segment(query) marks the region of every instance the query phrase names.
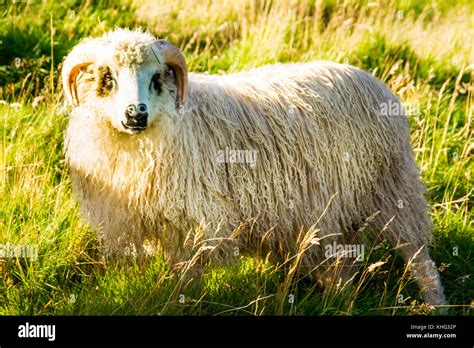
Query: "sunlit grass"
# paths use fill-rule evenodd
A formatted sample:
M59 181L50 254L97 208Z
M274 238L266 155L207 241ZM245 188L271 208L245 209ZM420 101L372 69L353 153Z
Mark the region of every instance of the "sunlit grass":
M0 314L27 314L264 315L365 315L369 314L400 315L424 313L418 288L405 271L403 260L385 244L372 246L352 285L334 284L334 288L324 292L312 281L300 273L297 266L302 254L288 255L286 262L273 264L265 253L256 258L241 254L236 265L210 268L190 281L192 273L177 272L159 255L153 255L140 263L132 261L124 265L102 259L95 233L82 219L73 196L62 149L63 133L67 123L67 114L63 112L57 70L63 56L81 37L99 34L116 26L146 27L159 37L167 38L182 49L192 71L215 73L234 72L271 63L326 59L352 64L370 71L387 84L404 101L415 107L409 116L415 154L427 187L436 237L431 252L439 267L452 314L471 314L474 291L474 241L472 203L472 81L473 53L471 39L474 26L471 16L473 7L468 0L449 5L441 1L389 1L381 5L376 2L250 1L199 2L195 0L172 1L101 2L96 8L84 1L16 3L0 9L0 240L0 244L37 245L39 249L38 261L11 258L0 260ZM53 17L54 32L49 32L50 13ZM52 82L50 76L51 62L56 69ZM303 241L299 252L305 249Z

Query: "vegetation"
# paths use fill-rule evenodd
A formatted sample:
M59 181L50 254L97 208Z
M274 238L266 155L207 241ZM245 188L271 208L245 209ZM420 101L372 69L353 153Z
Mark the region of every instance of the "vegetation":
M34 245L38 247L38 259L0 257L0 315L47 314L242 315L394 315L428 313L428 308L421 304L419 290L404 268L403 260L385 244L372 247L352 287L343 285L325 293L305 278L301 279L292 271L299 258L295 257L282 265L270 263L265 257L255 258L243 255L235 266L208 269L203 276L187 283L165 263L161 255L149 257L141 266L134 262L123 266L102 258L95 233L82 219L73 196L62 149L63 134L68 118L62 104L59 71L62 58L82 37L98 35L117 26L142 27L180 47L187 57L190 70L213 73L233 72L275 62L291 62L324 59L353 64L371 72L386 83L407 104L416 156L427 186L436 236L430 252L440 269L451 314L472 315L474 291L474 241L472 199L472 110L473 83L472 15L474 7L471 1L444 2L440 0L371 2L363 1L272 1L260 0L216 1L181 0L175 1L65 1L2 2L0 13L0 246Z

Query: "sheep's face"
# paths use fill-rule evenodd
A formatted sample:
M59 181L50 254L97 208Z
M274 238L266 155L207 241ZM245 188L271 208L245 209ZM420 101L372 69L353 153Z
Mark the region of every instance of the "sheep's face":
M116 30L96 39L86 39L74 48L63 63L62 80L66 99L75 106L83 105L93 110L99 122L105 121L120 132L134 134L143 132L168 118L175 116L187 97L187 68L185 58L177 47L164 40L158 40L148 33L140 31Z
M113 127L122 132L133 134L141 133L151 126L159 123L161 119L175 110L176 88L173 70L167 66L159 64L154 56L148 55L141 63L122 64L115 59L106 59L97 62L93 68L92 88L88 87L89 101L95 105L99 102L101 114Z

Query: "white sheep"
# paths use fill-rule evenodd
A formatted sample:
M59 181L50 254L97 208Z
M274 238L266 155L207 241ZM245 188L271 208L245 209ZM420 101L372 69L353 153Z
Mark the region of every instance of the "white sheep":
M300 231L312 228L318 233L303 255L302 267L319 279L334 278L334 273L328 276L329 262L336 253L329 246L362 245L365 241L360 230L365 226L396 246L411 268L427 302L436 305L445 303L439 275L427 249L431 234L431 225L419 171L413 157L407 120L404 115L383 114L381 108L388 105L400 105L398 99L376 78L354 67L322 61L300 64L283 64L267 66L246 72L223 76L188 73L184 56L175 46L141 31L116 30L98 38L84 40L72 50L64 62L62 76L65 96L74 106L65 139L67 159L70 165L73 187L81 202L83 213L98 230L108 250L119 253L130 246L140 252L145 239L156 237L172 262L182 261L190 254L185 239L189 232L204 224L203 233L207 244L212 247L215 241L232 240L242 251L251 253L263 248L277 257L296 252ZM235 255L235 244L230 243L212 254L215 261L227 261ZM252 221L251 226L229 237L242 221ZM348 261L343 261L342 270L350 269ZM347 277L351 272L340 271L340 277Z

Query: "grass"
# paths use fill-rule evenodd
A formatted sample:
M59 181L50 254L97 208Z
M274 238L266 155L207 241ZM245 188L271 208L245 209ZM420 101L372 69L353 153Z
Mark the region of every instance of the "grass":
M227 267L212 267L203 276L188 283L170 268L159 254L139 265L133 262L124 266L102 261L94 231L81 220L77 203L72 196L70 181L62 150L63 133L68 119L61 106L58 66L64 56L82 37L99 34L116 26L146 27L159 37L167 38L181 48L187 57L190 70L213 73L234 72L269 63L326 59L353 64L370 71L390 86L394 93L414 107L410 115L413 145L428 191L435 238L431 253L440 268L451 315L472 315L474 291L474 240L472 202L472 91L473 53L471 39L474 28L472 1L458 2L393 0L382 5L365 1L235 1L212 2L191 0L98 2L82 1L5 2L0 12L0 245L38 245L38 259L0 258L0 315L36 314L175 315L406 315L429 312L421 303L419 290L405 271L402 259L386 244L373 246L352 286L340 286L332 291L323 292L311 282L297 275L298 254L283 265L273 264L263 255L258 258L241 255L237 264Z

